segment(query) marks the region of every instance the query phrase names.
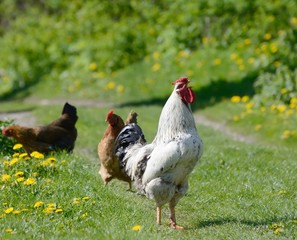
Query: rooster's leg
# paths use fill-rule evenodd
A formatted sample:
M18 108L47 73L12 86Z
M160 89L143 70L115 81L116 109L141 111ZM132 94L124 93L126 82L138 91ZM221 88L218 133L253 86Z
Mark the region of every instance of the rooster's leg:
M161 207L157 207L157 224L160 225L161 225Z
M175 207L170 207L170 226L171 228L179 230L183 229L185 228L176 224L175 211Z

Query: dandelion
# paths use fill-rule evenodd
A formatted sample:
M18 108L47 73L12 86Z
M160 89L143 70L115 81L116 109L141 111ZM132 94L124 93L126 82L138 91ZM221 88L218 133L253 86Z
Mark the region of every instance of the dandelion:
M245 103L249 101L249 96L244 96L241 98L241 102Z
M161 67L160 63L155 63L152 67L152 71L155 72L159 71Z
M55 213L60 213L64 211L60 208L59 208L55 210Z
M250 45L251 44L251 40L252 39L248 38L244 40L244 44L246 45Z
M73 205L77 205L80 204L80 200L78 198L74 198L72 203Z
M24 185L28 186L33 185L35 185L37 183L35 178L28 178L28 179L24 181Z
M161 55L160 52L156 51L153 53L153 57L155 60L159 60Z
M19 210L14 210L12 213L16 215L21 213L23 211Z
M4 218L6 215L5 213L1 214L0 215L0 219Z
M140 231L142 227L141 225L136 225L132 227L132 230L135 231Z
M240 96L232 96L230 100L231 100L232 103L239 103L241 100Z
M15 158L19 157L20 153L15 153L11 156L14 158Z
M230 56L231 61L232 60L236 60L238 58L238 54L234 53L233 52Z
M44 155L43 154L36 151L33 151L30 155L35 158L40 159L44 158Z
M217 59L214 59L213 64L216 65L220 65L222 62L223 61L219 58L215 58Z
M297 17L294 17L290 18L290 23L293 27L297 27Z
M19 163L19 159L18 158L14 158L9 162L9 166L12 166L15 165L18 161Z
M42 161L40 164L40 166L46 167L50 165L50 162L46 160L47 161Z
M282 105L277 106L277 110L281 113L284 113L282 112L286 111L287 108L286 105L282 104Z
M88 215L88 213L84 213L81 215L82 218L86 218Z
M266 40L270 40L272 36L270 33L266 33L264 36L265 41Z
M24 175L24 172L20 171L19 171L14 174L16 177L20 177Z
M124 91L124 86L120 84L120 85L117 86L117 92L119 93L123 93Z
M43 212L46 214L50 214L54 212L53 211L56 209L50 208L45 208L44 210L43 208Z
M255 58L251 57L249 58L247 59L249 60L247 60L249 64L254 64L255 60Z
M87 201L91 198L87 196L86 196L82 198L82 200Z
M35 201L34 208L38 208L44 205L44 202L40 201L37 201L36 203Z
M107 89L110 90L114 89L116 85L115 82L112 81L108 82L108 84L106 86Z
M281 138L284 139L288 139L290 136L290 131L288 130L284 130L286 131L283 131Z
M7 233L12 233L14 231L10 228L8 228L4 231Z
M257 124L255 127L255 130L258 131L262 128L262 125L261 124Z
M270 48L271 53L276 53L278 50L278 48L276 44L275 43L271 43L269 48Z
M97 64L95 63L91 63L89 67L89 68L91 71L95 71L97 68Z
M234 122L238 122L240 119L240 117L238 116L234 116L233 119Z
M48 203L47 206L49 208L56 208L56 204L54 203Z
M51 163L56 163L57 160L55 159L57 158L51 157L46 160L49 161Z
M17 182L21 182L25 181L25 178L24 177L20 177L16 179Z
M6 182L10 180L11 178L11 176L7 174L2 174L1 179L2 182Z
M5 210L4 211L5 214L8 214L13 212L14 208L12 207L10 207Z
M250 102L246 104L245 107L247 110L252 109L252 108L254 105L254 103L252 102Z
M19 149L23 147L23 145L18 143L19 144L15 144L13 147L13 150L15 150Z

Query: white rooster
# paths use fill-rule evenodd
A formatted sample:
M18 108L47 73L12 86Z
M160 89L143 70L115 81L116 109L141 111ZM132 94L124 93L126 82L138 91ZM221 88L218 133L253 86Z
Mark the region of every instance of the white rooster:
M189 80L183 76L174 82L175 87L171 95L164 106L159 119L158 131L155 138L151 144L147 144L141 129L138 125L134 124L127 125L120 133L116 139L115 150L118 157L121 169L124 172L132 179L138 191L156 202L157 210L157 223L161 225L161 208L164 204L169 203L170 213L170 226L175 229L184 229L176 224L175 207L180 199L185 195L188 189L188 178L202 154L203 150L203 143L197 132L192 112L190 107L190 103L194 102L195 98L194 92L188 86Z

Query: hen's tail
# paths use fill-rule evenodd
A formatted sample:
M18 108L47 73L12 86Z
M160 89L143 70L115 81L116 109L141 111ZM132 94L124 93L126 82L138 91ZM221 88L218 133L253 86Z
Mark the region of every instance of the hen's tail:
M119 134L116 139L115 144L115 153L118 157L120 162L121 161L123 160L129 148L130 147L137 143L143 144L147 143L142 130L137 124L133 123L131 123L124 127Z
M77 118L77 112L76 107L75 107L71 105L67 102L66 102L64 106L62 111L62 115L65 114L66 114L70 117L69 118L77 120L78 116Z

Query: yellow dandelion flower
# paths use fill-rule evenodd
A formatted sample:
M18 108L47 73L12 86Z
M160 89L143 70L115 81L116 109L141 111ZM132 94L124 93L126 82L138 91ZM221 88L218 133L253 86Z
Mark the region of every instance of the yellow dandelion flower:
M272 111L275 111L277 108L278 107L274 104L273 103L270 107L271 112Z
M28 156L28 154L26 153L21 153L19 156L19 158L23 158Z
M49 161L45 160L46 161L42 161L39 165L45 167L50 165L51 163Z
M19 171L14 174L16 177L20 177L24 175L24 172L20 171Z
M44 155L43 154L36 151L33 151L30 155L35 158L40 159L44 158Z
M231 100L232 103L239 103L241 101L241 97L239 96L232 96L230 100Z
M2 182L6 182L10 180L11 178L11 176L7 174L2 174L1 179Z
M35 178L29 178L23 182L25 186L26 185L29 186L31 185L35 185L37 183Z
M38 208L44 205L44 202L40 201L37 201L36 203L35 201L34 208Z
M245 107L247 110L250 109L252 109L254 105L254 103L252 102L250 102L246 104Z
M248 38L244 40L244 44L246 45L250 45L251 44L251 40L252 39Z
M290 136L290 131L289 130L285 130L282 134L281 138L284 139L288 139Z
M47 206L49 208L56 208L56 203L48 203Z
M153 57L155 60L159 60L161 55L160 52L156 51L153 53Z
M87 201L91 198L87 196L86 196L82 198L82 200Z
M213 64L216 65L220 65L222 62L223 61L219 58L215 58L217 59L214 59Z
M124 91L124 86L120 84L117 86L117 92L119 93L123 93Z
M19 210L14 210L12 213L16 215L21 213L23 211Z
M80 200L78 198L74 198L72 202L73 205L77 205L80 204Z
M86 218L88 215L88 213L84 213L81 215L82 218Z
M290 23L293 27L297 27L297 17L294 17L290 18Z
M89 68L91 71L95 71L97 68L97 64L95 63L91 63L89 67Z
M238 122L240 120L240 116L234 116L233 119L234 122Z
M238 58L238 54L234 53L233 52L230 56L231 61L232 60L236 60Z
M279 67L281 64L281 62L279 61L274 61L273 64L274 67Z
M257 124L255 127L255 130L258 131L262 128L262 125L261 124Z
M32 176L35 177L39 174L37 172L33 172Z
M10 228L8 228L4 231L7 233L12 233L14 231Z
M255 58L251 57L249 58L247 59L249 60L247 60L249 64L254 64L255 60Z
M4 218L6 215L5 213L1 214L0 215L0 219Z
M132 230L135 231L140 231L142 227L141 225L136 225L132 227Z
M110 90L114 89L116 85L115 82L111 81L107 83L106 87L109 91Z
M55 213L60 213L64 211L60 208L59 208L55 210Z
M272 53L276 53L278 50L278 48L276 44L275 43L271 43L269 47L271 52Z
M53 211L56 209L50 208L45 208L44 210L43 208L43 212L46 214L50 214L54 212Z
M23 147L23 145L18 143L19 144L15 144L13 147L13 150L15 150L19 149Z
M14 158L15 158L19 157L20 153L15 153L11 156Z
M161 67L161 64L159 63L155 63L152 67L152 71L155 72L159 71Z
M9 162L9 166L12 166L15 165L18 161L19 163L19 159L18 158L14 158Z
M266 33L264 36L265 41L266 40L270 40L272 36L271 33Z
M295 104L296 106L297 102L297 97L294 97L290 99L290 104Z
M4 213L8 214L13 212L14 208L12 207L7 208L5 211L4 209Z
M249 96L244 96L241 98L241 102L245 103L249 101Z
M16 179L17 182L21 182L25 181L25 178L24 177L20 177Z
M282 105L277 106L277 110L281 113L284 113L282 112L286 111L287 108L286 105L282 104Z
M289 91L285 88L282 88L281 90L281 94L285 94Z
M283 232L283 228L280 227L276 228L273 232L275 233L273 234L278 234L282 232Z
M9 166L9 161L8 160L4 160L3 163L4 166Z
M48 158L47 157L47 161L49 161L51 163L56 163L57 159L56 161L56 158L52 157Z

